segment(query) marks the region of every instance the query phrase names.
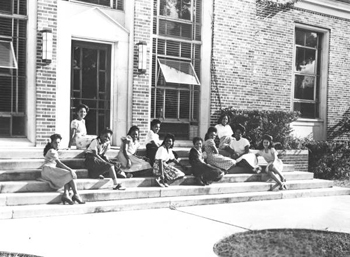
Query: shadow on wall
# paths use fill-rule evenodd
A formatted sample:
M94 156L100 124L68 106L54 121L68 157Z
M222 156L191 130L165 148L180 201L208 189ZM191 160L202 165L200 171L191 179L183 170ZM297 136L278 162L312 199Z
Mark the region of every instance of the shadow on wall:
M350 108L347 109L347 110L342 116L341 120L333 126L328 129L328 139L348 139L348 137L350 134Z

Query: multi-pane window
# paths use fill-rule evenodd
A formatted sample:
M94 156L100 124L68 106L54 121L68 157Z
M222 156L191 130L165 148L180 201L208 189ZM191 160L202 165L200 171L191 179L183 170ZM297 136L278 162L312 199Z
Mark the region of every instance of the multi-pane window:
M314 31L296 28L295 35L295 47L294 49L295 53L294 76L294 111L301 111L301 118L319 118L319 97L320 85L320 63L322 34Z
M114 9L120 10L124 10L124 0L70 0L73 1L77 1L89 3L99 5L110 7Z
M25 136L26 94L26 54L27 14L27 0L3 0L0 5L0 137Z
M200 70L201 60L200 56L201 48L201 0L154 0L154 12L152 74L152 89L151 118L157 118L163 121L161 133L175 133L178 139L189 139L189 135L190 125L197 125L199 116L200 74Z

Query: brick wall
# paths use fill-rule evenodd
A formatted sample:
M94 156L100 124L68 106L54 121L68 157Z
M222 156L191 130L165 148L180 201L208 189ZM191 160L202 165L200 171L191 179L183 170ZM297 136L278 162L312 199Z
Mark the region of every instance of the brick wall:
M150 67L151 55L150 51L152 43L151 39L152 29L152 1L148 0L135 0L134 27L134 41L135 45L134 52L133 88L132 109L132 121L133 125L137 125L140 129L140 138L145 139L146 134L149 130L150 114L150 82L151 70L148 68L145 74L139 74L137 70L138 60L138 49L136 45L139 41L145 41L147 44L147 66Z
M57 0L37 0L37 40L36 83L36 144L39 145L45 144L51 134L55 133L56 99L56 48L57 40L56 42L57 26ZM40 31L46 28L52 29L53 37L53 55L52 62L49 64L42 62L42 43L43 37Z
M308 159L309 157L308 150L289 150L287 151L279 151L281 155L280 156L280 157L284 164L293 164L294 166L294 170L297 171L301 171L308 172Z
M350 20L342 19L318 13L295 8L283 11L279 11L271 7L267 8L259 4L254 0L240 0L234 1L214 0L214 14L213 60L215 61L217 82L221 97L222 109L230 106L243 109L290 110L291 102L293 55L294 27L295 22L320 27L330 30L329 75L328 83L327 122L329 130L338 124L349 112L350 87L347 85L350 80L350 51L349 47L350 39ZM218 110L220 109L215 82L212 80L211 113L211 122L216 123Z

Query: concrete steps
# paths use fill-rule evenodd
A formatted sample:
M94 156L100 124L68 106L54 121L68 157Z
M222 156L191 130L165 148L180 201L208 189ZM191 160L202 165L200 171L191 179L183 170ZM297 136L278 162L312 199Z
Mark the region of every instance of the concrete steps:
M155 198L185 196L204 195L204 196L220 194L249 193L255 192L278 191L274 183L266 182L253 182L243 183L231 183L213 184L209 186L179 185L166 188L154 187L141 187L127 188L127 190L123 191L107 189L95 190L83 190L79 192L84 201L91 202L106 201L128 199ZM14 193L0 194L0 206L34 205L43 204L57 204L61 202L61 192L51 192L27 193ZM319 180L315 179L313 180L291 181L287 183L289 191L304 189L331 188L333 184L333 181Z
M46 192L53 191L50 187L48 182L42 181L38 180L4 181L0 181L0 193L32 192ZM270 180L269 176L264 173L259 174L228 174L216 184L247 182L256 182L260 181L264 182ZM78 190L106 189L110 189L113 185L112 180L107 178L102 180L92 179L77 179L77 184ZM157 186L153 178L134 178L130 179L118 179L122 184L128 188ZM313 177L313 173L303 172L290 172L285 174L286 180L311 180ZM175 181L172 185L194 185L196 182L193 176L186 176L186 178ZM86 176L87 178L87 171L83 170ZM39 171L39 179L40 177L40 169Z
M84 166L84 153L80 150L60 150L60 160L77 171L77 186L82 199L88 203L84 205L62 206L61 199L62 190L54 191L50 188L48 182L40 181L41 167L44 161L41 148L10 148L8 149L0 149L0 219L50 216L128 210L133 210L151 208L161 208L173 206L183 206L259 200L281 199L288 198L350 194L350 189L338 188L333 188L333 181L313 179L313 173L295 171L294 165L284 165L284 172L289 190L280 192L274 181L272 181L266 173L254 174L228 174L220 181L209 186L197 186L194 177L189 175L182 179L176 181L168 188L161 188L156 185L154 178L147 177L143 178L118 179L127 189L123 191L113 191L111 179L96 180L88 178L88 173ZM189 166L188 157L189 147L175 148L184 165ZM117 156L119 149L115 148L109 151L108 157L112 159ZM263 165L264 161L260 157L258 162ZM145 148L138 153L145 154Z
M346 188L319 188L317 189L307 189L272 192L255 192L212 195L179 196L171 197L149 198L117 200L98 202L89 202L83 205L77 205L65 206L53 204L45 205L5 206L0 208L0 219L30 218L51 216L74 215L93 213L110 212L137 210L147 209L184 207L185 206L231 203L252 201L271 200L285 199L307 197L315 197L341 195L346 195L350 194L350 189Z

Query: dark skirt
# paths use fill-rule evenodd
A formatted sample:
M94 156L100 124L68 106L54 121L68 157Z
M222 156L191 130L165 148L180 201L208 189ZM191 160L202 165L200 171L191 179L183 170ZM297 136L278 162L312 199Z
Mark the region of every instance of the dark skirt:
M110 168L114 166L114 164L112 163L106 162L101 160L92 154L86 154L85 159L85 166L88 170L89 179L90 178L97 178L101 175L103 175L108 172Z
M158 149L158 146L154 144L150 143L146 145L146 157L148 158L151 165L152 167L153 165L155 160L155 156Z
M225 172L215 167L205 163L199 162L194 163L196 164L192 164L192 171L194 176L198 177L202 177L202 180L207 182L218 181L223 177L224 173Z

